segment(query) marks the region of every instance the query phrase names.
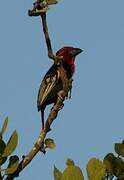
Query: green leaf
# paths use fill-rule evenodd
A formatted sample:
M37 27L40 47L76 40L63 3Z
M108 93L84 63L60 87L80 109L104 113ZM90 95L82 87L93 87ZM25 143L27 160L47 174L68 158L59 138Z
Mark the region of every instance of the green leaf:
M2 137L7 128L8 124L8 117L6 117L3 124L2 128L0 132L0 134Z
M120 174L116 180L124 180L124 174L121 174L121 176Z
M16 129L11 136L7 144L5 149L4 150L4 151L2 155L2 157L6 157L12 154L15 149L16 149L18 142L18 135Z
M54 166L54 172L53 170L54 180L61 180L62 174L63 173Z
M68 166L74 166L75 165L73 160L71 159L67 159L66 164Z
M47 138L49 139L45 139L45 142L44 142L46 146L46 148L54 149L56 146L56 145L53 139Z
M87 171L88 179L91 180L101 180L105 177L106 171L105 164L104 166L103 162L98 159L94 158L93 158L89 160L87 164Z
M5 142L0 138L0 167L3 163L4 164L7 159L6 157L2 157L2 155L6 146Z
M39 10L38 11L38 12L45 13L49 10L48 6L47 6L43 8Z
M0 166L4 164L6 162L7 158L8 157L4 157L0 156Z
M121 156L124 157L124 143L115 143L115 144L114 148L116 153Z
M9 160L9 164L6 170L5 171L5 175L7 175L11 174L17 170L15 169L17 169L19 164L19 160L18 156L14 155L16 156L11 156Z
M123 171L124 173L124 163L122 159L118 157L115 157L113 160L113 166L114 174L117 178Z
M104 161L103 161L106 167L107 172L112 175L115 175L117 178L124 170L124 163L122 159L118 157L116 157L111 153L109 153L109 155L108 153L104 159Z
M105 164L107 172L112 175L113 175L114 172L113 167L113 158L115 157L113 153L108 153L105 157L103 161L104 165Z
M83 174L80 168L79 167L74 165L74 163L71 159L71 163L72 161L73 163L70 164L69 162L69 165L66 161L66 164L68 164L67 167L64 171L62 175L62 176L61 180L84 180Z
M46 0L46 3L49 5L57 4L59 2L56 0Z
M6 144L0 137L0 157L2 155L5 149L6 145Z

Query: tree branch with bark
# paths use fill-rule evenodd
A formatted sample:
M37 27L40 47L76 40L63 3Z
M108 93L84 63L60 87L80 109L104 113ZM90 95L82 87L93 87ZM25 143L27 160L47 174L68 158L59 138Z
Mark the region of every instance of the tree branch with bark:
M70 85L72 81L69 81L66 76L66 73L63 67L63 57L61 56L56 56L53 52L50 38L48 30L48 26L47 24L45 8L48 8L48 3L44 3L38 0L33 5L33 9L28 11L28 15L31 16L40 16L42 23L43 31L47 48L48 52L48 57L54 61L54 63L58 65L58 68L63 85L63 90L60 91L58 95L57 101L54 105L49 114L47 120L45 124L44 129L41 130L40 134L33 147L27 154L23 156L17 168L13 173L6 176L5 179L6 180L12 180L16 177L18 177L23 169L31 162L38 152L44 148L44 143L46 136L49 131L50 127L57 116L59 111L62 109L64 100L68 93L70 88Z

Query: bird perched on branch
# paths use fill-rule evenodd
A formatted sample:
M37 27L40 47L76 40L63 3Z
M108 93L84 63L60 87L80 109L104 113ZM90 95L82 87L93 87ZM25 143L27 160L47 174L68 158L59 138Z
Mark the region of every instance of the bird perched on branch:
M56 103L59 91L61 91L63 87L62 81L60 77L57 64L54 63L45 75L42 81L39 89L37 101L37 105L38 111L41 111L42 127L43 129L44 127L44 111L47 105L54 103L54 104ZM63 67L66 73L67 78L69 81L72 77L74 73L75 67L75 60L76 56L82 52L82 50L78 48L68 47L64 47L57 51L56 55L59 56L63 56L64 61L63 62Z

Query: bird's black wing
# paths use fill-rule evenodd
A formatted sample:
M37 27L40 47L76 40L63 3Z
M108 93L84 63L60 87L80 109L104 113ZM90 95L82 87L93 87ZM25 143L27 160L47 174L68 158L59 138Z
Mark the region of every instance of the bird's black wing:
M51 93L53 89L56 85L58 82L60 75L59 76L59 71L58 71L56 66L54 64L49 70L43 79L40 86L38 94L37 103L38 111L42 109L42 106L44 106L45 102Z

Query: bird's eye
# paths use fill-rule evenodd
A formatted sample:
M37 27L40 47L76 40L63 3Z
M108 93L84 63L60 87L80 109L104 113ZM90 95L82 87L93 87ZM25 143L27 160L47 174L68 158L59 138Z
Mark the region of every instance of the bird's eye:
M68 55L69 54L67 49L65 52L65 55Z
M71 54L69 50L66 50L65 53L66 56L71 56Z

